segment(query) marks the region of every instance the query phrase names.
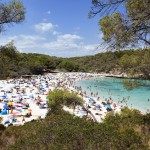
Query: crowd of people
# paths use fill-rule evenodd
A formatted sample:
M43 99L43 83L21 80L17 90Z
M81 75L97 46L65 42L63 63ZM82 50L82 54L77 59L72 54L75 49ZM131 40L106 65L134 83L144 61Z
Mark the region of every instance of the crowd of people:
M88 95L85 90L84 92L81 87L76 86L75 83L78 80L93 78L97 75L96 74L86 73L51 73L41 76L42 75L34 76L27 76L16 79L1 80L0 83L0 117L2 117L2 122L5 126L14 125L22 125L26 122L33 120L40 120L45 118L48 111L47 106L47 100L48 102L47 95L48 93L56 88L60 88L69 90L73 92L77 92L79 96L83 98L84 102L83 106L78 106L74 109L68 108L64 106L64 110L68 111L74 115L81 117L85 115L93 119L94 117L96 121L101 122L104 117L108 111L114 110L118 111L121 109L113 102L112 98L106 101L102 101L98 95L98 93Z

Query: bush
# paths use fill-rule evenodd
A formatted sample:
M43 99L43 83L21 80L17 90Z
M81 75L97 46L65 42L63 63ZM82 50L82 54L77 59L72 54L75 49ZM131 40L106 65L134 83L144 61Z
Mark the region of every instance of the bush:
M51 112L56 113L61 111L64 105L68 106L72 106L75 107L77 105L81 105L83 101L80 97L78 97L76 93L70 92L65 90L55 89L55 90L49 93L47 98L49 99L48 103L48 107L49 107Z

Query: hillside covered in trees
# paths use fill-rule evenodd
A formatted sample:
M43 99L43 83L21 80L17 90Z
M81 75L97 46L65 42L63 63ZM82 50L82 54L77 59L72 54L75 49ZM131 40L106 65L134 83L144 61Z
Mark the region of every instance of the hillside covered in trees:
M93 72L102 73L100 72L111 73L109 72L116 73L126 73L131 76L133 76L136 74L142 74L144 78L149 78L149 74L150 64L149 66L150 60L150 49L143 49L145 50L140 49L138 50L129 50L110 52L100 53L94 56L90 56L77 58L72 58L68 60L70 60L79 66L80 63L80 70Z
M150 71L149 73L150 67L150 49L129 50L110 52L100 53L93 56L76 57L72 58L62 58L52 57L47 55L31 53L25 54L27 53L21 53L14 47L12 42L11 42L5 46L0 47L0 77L1 79L5 79L8 77L18 77L22 75L29 74L42 74L46 72L55 71L61 71L76 72L80 71L84 72L109 73L117 73L115 74L127 73L130 77L134 77L134 75L139 74L137 75L142 75L143 78L149 79L150 77Z

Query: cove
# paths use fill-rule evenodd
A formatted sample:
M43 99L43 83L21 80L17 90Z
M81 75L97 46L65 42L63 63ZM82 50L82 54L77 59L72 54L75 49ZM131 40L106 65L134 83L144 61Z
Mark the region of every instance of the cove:
M90 95L92 91L92 93L98 93L99 98L100 96L101 101L105 101L105 99L109 99L111 97L114 102L120 105L128 106L130 108L134 108L139 110L144 113L145 113L150 110L150 80L138 80L134 79L134 80L125 79L110 77L97 77L99 78L94 78L76 81L76 86L81 86L82 90L82 91L86 91L87 94Z

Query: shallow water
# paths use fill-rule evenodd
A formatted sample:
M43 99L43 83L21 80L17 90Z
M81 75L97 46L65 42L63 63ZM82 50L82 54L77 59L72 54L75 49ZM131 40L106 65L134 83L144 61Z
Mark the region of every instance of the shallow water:
M111 97L115 103L122 105L126 105L130 108L134 108L138 109L143 112L146 112L150 110L150 80L133 80L139 83L140 85L132 90L128 90L124 87L122 83L123 79L108 77L101 77L99 78L94 78L86 80L81 80L76 82L76 86L81 86L82 90L87 92L88 95L91 95L91 91L94 94L98 93L98 97L99 96L101 100L109 99Z

